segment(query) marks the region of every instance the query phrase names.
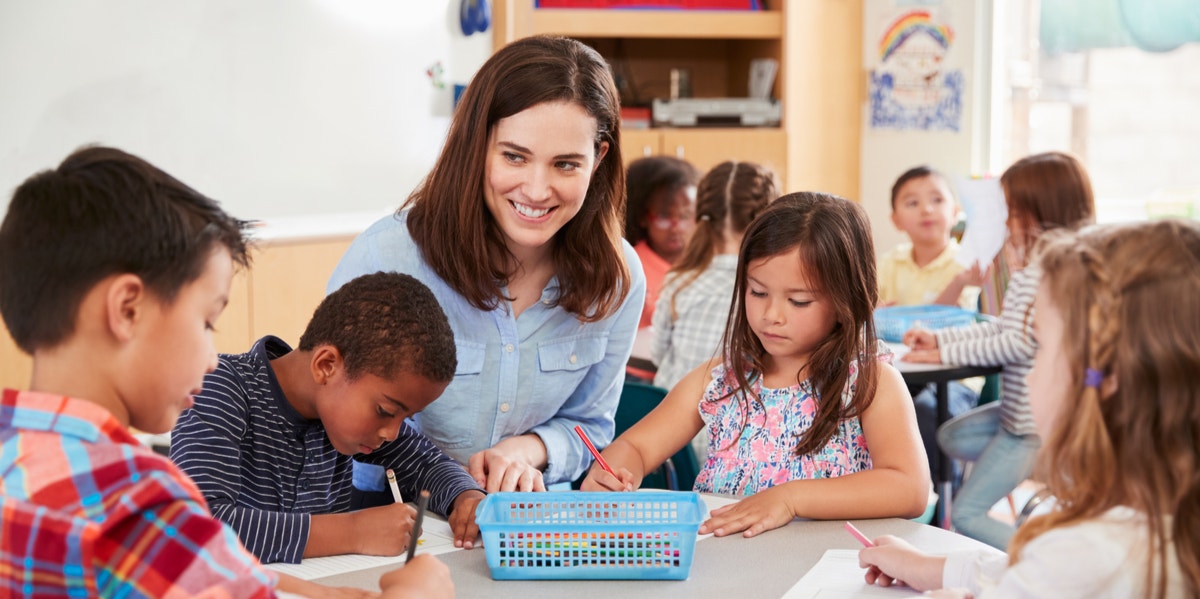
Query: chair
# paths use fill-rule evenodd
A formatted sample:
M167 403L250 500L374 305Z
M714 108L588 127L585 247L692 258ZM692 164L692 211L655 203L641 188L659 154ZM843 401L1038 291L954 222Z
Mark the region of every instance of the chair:
M615 436L618 436L652 411L667 394L667 390L648 384L626 380L619 401L615 416ZM659 468L646 474L641 484L641 488L648 488L678 490L691 490L699 471L699 463L689 443L672 456ZM573 483L572 487L578 489L586 473Z
M616 435L619 435L648 414L660 403L667 393L666 389L643 383L625 381L615 417ZM676 490L691 490L699 470L698 460L689 444L673 455L659 468L652 472L647 473L640 487Z

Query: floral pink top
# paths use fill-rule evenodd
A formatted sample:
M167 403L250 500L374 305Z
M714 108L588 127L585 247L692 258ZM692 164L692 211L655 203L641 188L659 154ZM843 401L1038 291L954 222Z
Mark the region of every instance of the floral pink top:
M699 405L699 410L708 430L709 454L694 484L695 491L742 495L750 495L775 485L795 480L837 477L872 468L872 463L858 417L842 421L826 446L817 452L799 456L795 454L797 435L810 428L817 410L817 400L809 381L784 389L763 388L760 377L751 382L760 401L741 402L735 395L724 399L737 385L735 378L727 374L723 364L712 369L712 378ZM842 395L843 402L850 401L857 378L857 360L851 363L847 388ZM877 356L880 361L891 364L893 353L880 342ZM749 414L743 415L743 404L748 404Z

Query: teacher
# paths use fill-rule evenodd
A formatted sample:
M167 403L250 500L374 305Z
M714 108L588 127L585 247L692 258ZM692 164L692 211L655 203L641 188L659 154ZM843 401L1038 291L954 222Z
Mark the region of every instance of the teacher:
M615 412L645 295L645 278L633 249L622 238L625 197L624 171L619 149L619 102L612 76L604 59L585 44L566 38L538 36L517 40L495 53L474 76L453 116L445 144L433 169L396 213L377 222L353 241L328 282L330 292L357 276L382 270L406 273L429 285L449 318L457 346L457 371L443 395L415 417L416 426L444 451L466 465L471 475L488 491L544 490L546 484L574 480L593 460L573 428L580 425L599 447L613 440Z

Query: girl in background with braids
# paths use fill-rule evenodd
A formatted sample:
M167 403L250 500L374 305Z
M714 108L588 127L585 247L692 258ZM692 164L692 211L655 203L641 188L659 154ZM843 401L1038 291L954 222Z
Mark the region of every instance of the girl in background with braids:
M1043 272L1032 319L1040 341L1029 383L1036 426L1044 441L1037 471L1057 499L1052 512L1032 519L1016 532L1007 556L966 552L939 558L925 555L895 537L884 537L859 554L868 582L885 586L903 581L917 590L965 585L975 597L1134 597L1179 598L1200 596L1200 462L1196 449L1200 444L1200 225L1191 221L1169 221L1091 227L1075 234L1049 234L1038 251ZM963 592L942 592L941 597L963 597Z
M703 177L697 189L695 229L681 256L667 275L652 318L653 344L650 357L659 367L653 381L656 386L670 389L685 375L717 354L731 304L737 268L737 255L743 234L750 223L778 194L773 172L765 167L749 162L727 161L716 166Z
M1006 260L1013 273L1003 299L1003 309L999 320L933 332L917 328L906 333L902 341L913 349L902 359L914 362L1003 366L1000 401L987 404L955 417L938 430L938 443L954 459L974 462L973 469L953 501L952 522L958 532L1004 550L1014 531L1013 525L990 518L987 511L1031 475L1039 442L1029 405L1029 394L1025 379L1031 367L1037 344L1028 318L1040 275L1036 267L1024 268L1026 255L1044 231L1091 222L1094 214L1094 201L1089 177L1081 163L1074 157L1057 151L1028 156L1011 165L1000 178L1008 210Z

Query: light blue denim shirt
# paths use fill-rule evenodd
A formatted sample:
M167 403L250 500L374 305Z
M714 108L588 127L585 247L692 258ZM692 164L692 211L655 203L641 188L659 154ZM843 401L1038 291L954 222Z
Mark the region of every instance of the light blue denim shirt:
M482 311L471 305L431 270L408 232L405 212L381 219L355 239L332 274L326 292L331 292L355 277L383 270L410 274L431 288L447 315L455 337L458 364L455 377L442 396L415 417L416 426L443 451L465 464L471 455L509 437L532 432L539 436L547 447L548 463L544 476L546 484L574 480L588 467L593 459L573 429L580 424L597 446L604 447L613 440L615 413L644 300L646 285L642 268L631 245L621 242L631 277L631 289L616 314L598 322L584 323L562 308L551 305L558 294L558 279L552 278L543 291L539 303L533 304L514 319L508 301L491 311Z

